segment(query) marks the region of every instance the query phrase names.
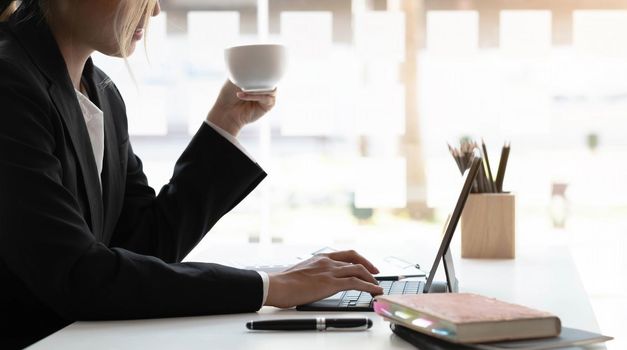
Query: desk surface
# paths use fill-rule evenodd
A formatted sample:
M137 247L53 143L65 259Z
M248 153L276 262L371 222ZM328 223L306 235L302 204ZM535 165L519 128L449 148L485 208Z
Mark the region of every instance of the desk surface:
M387 323L373 313L308 313L264 307L259 313L146 320L102 322L77 322L33 345L31 349L137 349L170 349L175 348L198 349L279 349L286 348L302 350L311 349L415 349L392 334ZM560 316L563 325L598 332L597 322L578 274L567 249L563 247L549 248L527 248L514 260L479 260L455 259L461 290L478 293L552 312ZM371 330L358 332L272 332L264 333L247 331L244 325L246 321L264 318L303 317L325 315L346 316L364 315L371 317L375 323ZM221 261L220 256L244 252L254 254L258 246L214 246L210 249L215 255L213 261ZM291 248L279 246L271 249L285 250ZM594 349L604 349L600 346Z

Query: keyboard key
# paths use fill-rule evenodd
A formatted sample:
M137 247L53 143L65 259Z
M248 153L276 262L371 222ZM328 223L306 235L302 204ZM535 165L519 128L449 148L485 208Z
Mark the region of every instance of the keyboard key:
M368 293L362 293L362 295L358 298L357 302L359 303L362 302L366 302L371 303L369 302L373 299L372 296Z
M344 298L353 299L355 300L358 299L361 292L356 290L350 290L349 292L348 290Z
M398 281L394 283L391 288L389 294L393 295L398 294L402 294L406 284L406 282L402 281Z
M408 281L403 293L404 294L415 294L418 292L419 282L420 281Z
M392 286L392 282L390 281L384 281L379 284L382 288L383 290L383 294L389 294L390 290Z
M381 281L380 280L379 285L384 291L384 294L387 294L389 291L392 285L392 281Z
M379 286L380 286L384 288L387 286L388 287L392 285L393 281L381 281L379 282Z

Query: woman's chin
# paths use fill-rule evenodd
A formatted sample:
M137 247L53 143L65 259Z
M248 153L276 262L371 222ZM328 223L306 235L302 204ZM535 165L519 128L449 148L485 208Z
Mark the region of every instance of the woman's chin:
M134 41L132 42L131 42L127 50L126 55L126 56L119 50L111 50L106 52L102 51L100 51L101 53L111 57L116 57L120 58L129 57L135 52L136 48L136 42Z
M120 50L119 48L108 48L106 49L98 49L97 51L107 56L112 57L124 58L125 56ZM130 57L134 52L136 48L136 44L134 41L130 43L126 53L126 57Z

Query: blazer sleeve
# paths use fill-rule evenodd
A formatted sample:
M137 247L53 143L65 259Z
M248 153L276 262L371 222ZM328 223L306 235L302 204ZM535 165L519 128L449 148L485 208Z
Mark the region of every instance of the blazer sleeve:
M0 175L0 258L6 267L26 285L37 298L68 320L120 319L195 315L254 311L260 308L262 299L262 280L257 272L204 263L167 263L158 258L136 253L123 248L110 248L96 241L80 211L77 200L62 184L63 169L55 153L56 144L63 142L61 122L55 117L45 88L33 82L27 73L0 60ZM164 191L176 191L179 183L193 180L185 168L195 166L186 161L178 163L178 180ZM183 156L184 160L199 157L200 149L192 146ZM128 169L132 176L140 177L138 161ZM188 205L176 210L176 200L173 196L169 209L180 211ZM226 205L219 206L223 210L236 203L235 198ZM207 143L202 136L191 143ZM130 192L137 190L130 179ZM191 187L182 186L181 191L192 191ZM207 210L211 206L205 205L196 212ZM216 196L226 190L214 189ZM243 196L242 191L232 196ZM187 241L176 244L186 245Z
M133 153L132 147L129 142L127 151L128 167L126 178L126 187L123 208L111 244L137 252L156 256L168 262L180 262L220 218L229 211L251 192L266 175L261 168L235 146L206 123L202 123L200 128L177 162L171 179L156 197L143 172L141 160Z

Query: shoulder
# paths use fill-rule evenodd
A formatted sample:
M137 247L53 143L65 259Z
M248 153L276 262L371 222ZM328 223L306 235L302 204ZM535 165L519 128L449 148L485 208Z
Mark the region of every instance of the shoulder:
M27 90L32 97L43 97L47 95L46 91L49 83L45 77L39 70L25 50L13 35L6 23L0 23L0 77L0 90L4 95Z
M4 24L0 22L0 134L10 134L15 136L28 131L42 130L47 135L55 129L54 114L54 108L48 92L50 83L38 69L24 49Z

